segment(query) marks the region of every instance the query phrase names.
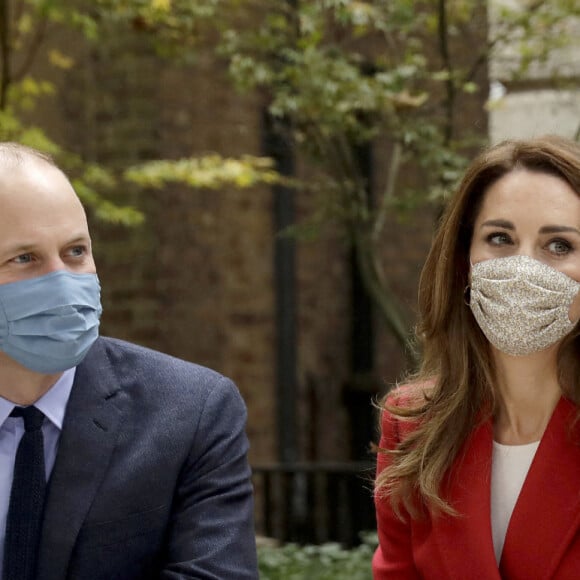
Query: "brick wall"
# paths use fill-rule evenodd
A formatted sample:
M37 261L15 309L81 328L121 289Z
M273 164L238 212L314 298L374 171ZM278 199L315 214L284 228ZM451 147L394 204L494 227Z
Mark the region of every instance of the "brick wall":
M146 213L146 225L133 230L92 222L105 308L103 333L128 339L216 369L235 379L248 405L252 463L276 460L275 344L274 239L271 192L266 188L248 190L191 191L174 185L161 191L135 192L129 187L117 192L117 199L137 204ZM167 157L176 158L216 151L224 155L261 154L262 104L257 97L241 97L233 92L219 63L202 54L195 65L171 66L157 59L142 39L112 29L98 46L88 47L77 39L59 38L64 53L75 45L76 66L68 72L48 73L61 87L61 96L39 113L51 133L85 157L123 167L143 158ZM344 396L351 369L350 304L351 282L348 250L338 236L332 234L310 242L297 242L296 267L297 304L298 428L302 459L349 459L351 438L348 403ZM404 224L394 217L386 227L383 258L394 288L404 301L412 319L418 275L431 238L433 218L439 208L425 208ZM384 331L379 331L375 347L378 373L385 385L393 382L405 366L399 349ZM384 178L385 146L378 144L375 153L378 187ZM296 192L297 215L307 215L314 202L310 196ZM462 123L481 123L481 113L463 109Z

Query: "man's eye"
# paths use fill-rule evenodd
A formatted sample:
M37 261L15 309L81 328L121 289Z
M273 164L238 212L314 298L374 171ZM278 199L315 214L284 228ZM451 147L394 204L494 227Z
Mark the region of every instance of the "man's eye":
M70 253L72 256L79 257L84 255L88 252L86 246L75 246L70 249Z
M32 255L30 254L23 254L15 257L12 261L18 264L23 264L28 263L32 261Z
M511 238L507 233L503 232L496 232L489 234L486 238L489 243L493 245L503 245L511 243Z

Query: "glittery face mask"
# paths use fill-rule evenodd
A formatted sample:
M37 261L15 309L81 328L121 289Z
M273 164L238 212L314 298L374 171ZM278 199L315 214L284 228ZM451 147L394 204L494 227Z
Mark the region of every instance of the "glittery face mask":
M486 337L498 350L510 355L523 356L545 349L556 343L570 332L576 324L569 319L569 309L574 299L580 290L580 284L561 272L527 256L514 256L505 258L491 259L474 264L471 268L471 283L470 306L475 318Z

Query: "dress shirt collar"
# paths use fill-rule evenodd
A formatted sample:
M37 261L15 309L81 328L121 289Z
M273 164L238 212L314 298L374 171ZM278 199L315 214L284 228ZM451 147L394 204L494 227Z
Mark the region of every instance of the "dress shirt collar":
M65 371L53 386L39 399L33 404L61 431L66 408L73 384L76 370L76 367ZM16 405L12 402L0 396L0 426L2 426Z

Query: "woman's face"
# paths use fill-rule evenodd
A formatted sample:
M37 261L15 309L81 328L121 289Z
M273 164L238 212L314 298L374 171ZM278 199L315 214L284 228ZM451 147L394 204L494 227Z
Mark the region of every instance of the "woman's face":
M496 182L485 192L481 208L475 220L470 249L470 259L473 264L489 259L519 255L525 255L544 263L564 273L576 281L580 281L580 198L565 180L549 174L521 169L508 173ZM580 294L571 306L570 319L577 320L580 316Z

